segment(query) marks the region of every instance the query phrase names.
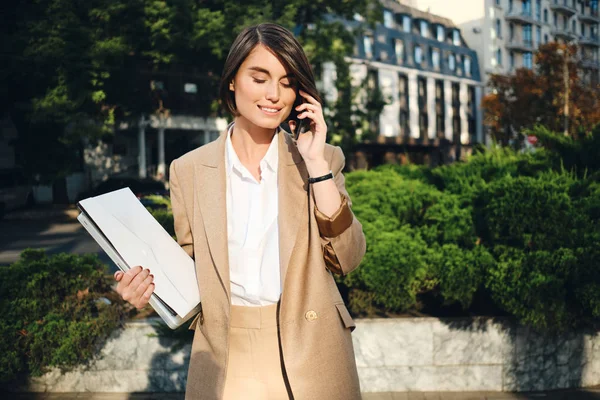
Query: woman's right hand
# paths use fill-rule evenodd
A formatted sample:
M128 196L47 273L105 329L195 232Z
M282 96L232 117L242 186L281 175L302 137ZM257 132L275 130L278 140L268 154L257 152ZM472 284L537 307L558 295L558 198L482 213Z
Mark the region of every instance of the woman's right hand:
M118 283L116 290L123 299L131 304L139 310L143 308L147 305L154 290L153 275L151 274L149 269L144 269L140 266L133 267L126 272L118 271L114 274L115 279Z

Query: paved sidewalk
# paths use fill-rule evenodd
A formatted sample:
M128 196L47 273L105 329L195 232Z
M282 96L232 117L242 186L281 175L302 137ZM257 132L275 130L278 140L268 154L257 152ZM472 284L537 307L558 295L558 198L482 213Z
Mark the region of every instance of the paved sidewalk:
M363 393L363 400L600 400L600 388L581 391L560 391L525 393L481 392L407 392L385 393ZM84 400L184 400L184 393L0 393L0 398L4 400Z

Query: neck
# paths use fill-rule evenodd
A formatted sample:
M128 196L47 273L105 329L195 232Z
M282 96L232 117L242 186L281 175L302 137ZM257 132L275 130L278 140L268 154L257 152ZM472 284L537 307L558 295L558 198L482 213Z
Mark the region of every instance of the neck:
M233 147L242 163L250 162L251 163L258 163L265 155L273 139L276 129L258 127L243 118L236 118L231 137Z

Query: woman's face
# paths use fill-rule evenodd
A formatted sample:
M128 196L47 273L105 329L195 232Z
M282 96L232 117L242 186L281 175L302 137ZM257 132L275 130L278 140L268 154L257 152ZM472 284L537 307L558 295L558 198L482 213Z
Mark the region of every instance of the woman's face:
M250 53L241 65L229 89L234 91L235 96L236 108L239 114L238 118L243 118L260 128L275 129L287 118L291 111L296 98L296 86L294 78L288 74L281 62L265 47L259 44Z

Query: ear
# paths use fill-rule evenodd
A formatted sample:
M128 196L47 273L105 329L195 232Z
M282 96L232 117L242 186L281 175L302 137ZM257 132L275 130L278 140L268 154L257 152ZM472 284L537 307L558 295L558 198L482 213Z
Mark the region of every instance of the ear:
M234 81L230 82L229 86L229 90L231 91L235 91L233 82Z

